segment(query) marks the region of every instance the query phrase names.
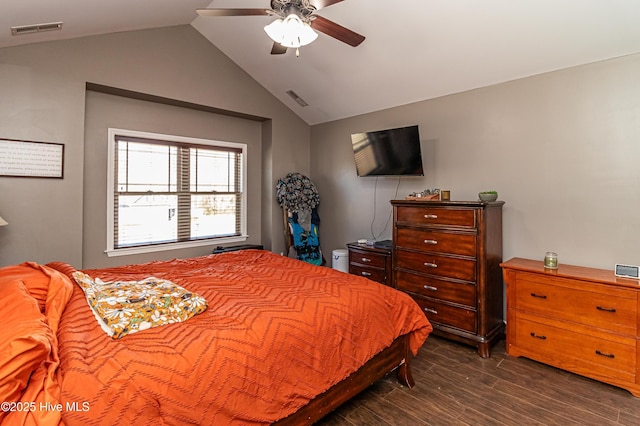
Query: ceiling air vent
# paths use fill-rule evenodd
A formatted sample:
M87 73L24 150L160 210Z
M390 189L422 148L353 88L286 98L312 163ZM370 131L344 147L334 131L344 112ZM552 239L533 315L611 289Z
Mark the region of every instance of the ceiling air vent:
M304 107L308 106L308 103L305 101L292 90L289 90L285 92L301 106Z
M12 35L20 35L29 33L33 33L47 31L57 30L61 30L63 23L61 22L54 22L52 23L46 23L33 25L17 26L11 27L11 31Z

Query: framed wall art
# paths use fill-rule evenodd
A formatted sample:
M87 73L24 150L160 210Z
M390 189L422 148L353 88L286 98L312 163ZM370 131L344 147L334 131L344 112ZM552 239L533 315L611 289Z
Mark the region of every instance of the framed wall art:
M27 177L50 178L63 178L64 160L64 144L47 142L41 142L6 139L0 139L0 177Z

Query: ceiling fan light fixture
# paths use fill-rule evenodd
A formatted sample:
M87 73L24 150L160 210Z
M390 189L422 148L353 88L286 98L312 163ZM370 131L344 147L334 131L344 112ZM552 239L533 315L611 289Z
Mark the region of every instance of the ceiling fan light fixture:
M273 41L278 42L282 40L284 33L284 29L282 28L283 24L283 20L279 18L274 21L268 25L263 28L267 34Z
M263 28L271 39L285 47L292 48L297 48L309 44L315 40L318 36L308 23L303 22L296 14L292 13L284 19L279 18Z

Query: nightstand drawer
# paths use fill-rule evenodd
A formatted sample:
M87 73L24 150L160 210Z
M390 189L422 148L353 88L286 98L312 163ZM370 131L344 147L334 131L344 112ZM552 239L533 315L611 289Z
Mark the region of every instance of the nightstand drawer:
M423 296L455 303L475 308L477 298L475 284L452 282L431 277L427 277L404 271L398 271L396 276L397 280L397 288L400 290Z
M476 236L472 234L461 234L431 230L407 228L398 227L397 232L397 238L396 245L400 247L424 251L429 252L451 254L474 257L476 256Z
M361 251L350 249L349 252L349 259L350 263L356 263L364 265L376 267L385 268L386 256L371 252Z
M476 214L475 210L457 209L451 209L437 208L425 206L413 207L407 207L403 206L397 208L397 215L396 217L397 223L401 223L419 225L428 225L449 226L471 228L476 228Z
M396 265L398 269L407 269L422 273L458 279L472 282L476 280L476 261L471 259L464 259L448 257L435 254L421 253L399 250Z
M386 278L386 274L384 269L372 268L364 267L360 265L354 264L349 264L349 273L355 275L361 276L380 283L385 284Z

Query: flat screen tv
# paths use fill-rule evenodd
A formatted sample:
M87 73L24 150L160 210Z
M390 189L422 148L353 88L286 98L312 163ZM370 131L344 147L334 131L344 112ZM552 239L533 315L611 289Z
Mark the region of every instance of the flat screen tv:
M405 127L383 130L352 134L351 137L357 172L358 176L424 176L418 125Z

